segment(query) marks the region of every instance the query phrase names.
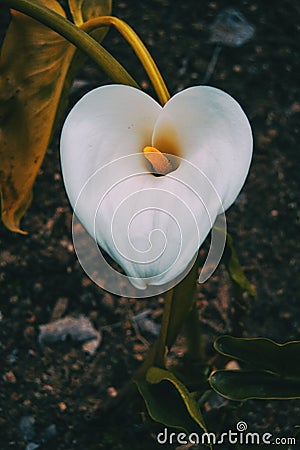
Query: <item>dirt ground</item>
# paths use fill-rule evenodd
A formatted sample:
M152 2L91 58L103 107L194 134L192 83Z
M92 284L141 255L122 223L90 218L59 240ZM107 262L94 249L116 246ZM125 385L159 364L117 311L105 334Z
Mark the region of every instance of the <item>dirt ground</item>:
M58 149L59 129L56 139L52 142L34 188L34 199L21 224L29 235L14 234L1 227L0 242L0 450L23 449L45 448L61 450L124 449L154 449L163 447L155 442L155 434L163 427L150 424L141 404L134 412L128 407L117 414L101 415L102 406L117 394L140 364L153 340L163 309L163 297L139 300L120 298L100 290L83 272L74 254L71 236L71 212L61 179ZM243 328L238 335L267 337L279 342L300 339L299 293L300 289L299 265L300 261L299 163L300 63L299 41L300 7L298 0L250 1L221 0L211 1L187 0L183 2L167 0L115 1L113 11L115 15L127 21L142 38L150 50L162 73L172 94L189 86L201 84L214 49L214 44L210 43L210 26L219 12L228 7L238 8L255 28L255 35L241 47L223 47L209 84L225 90L238 100L249 117L253 130L255 145L253 163L246 185L234 206L227 212L227 221L242 265L249 279L257 287L257 299L247 299L242 318ZM197 295L207 353L211 357L214 353L212 345L217 335L234 333L236 327L229 281L224 267L220 266L211 279L199 288ZM252 431L261 431L291 436L295 426L300 425L300 401L252 401L239 408L239 416ZM103 338L92 357L83 349L81 344L68 339L64 342L42 345L39 340L40 326L54 318L86 316ZM114 30L110 30L103 45L114 54L147 92L152 93L147 77L131 50ZM87 64L79 74L72 92L70 105L85 92L108 81L92 64ZM144 322L138 326L134 317L146 311L152 328L147 330ZM181 359L183 348L180 339L173 352L174 359ZM0 7L2 34L6 23L5 9Z

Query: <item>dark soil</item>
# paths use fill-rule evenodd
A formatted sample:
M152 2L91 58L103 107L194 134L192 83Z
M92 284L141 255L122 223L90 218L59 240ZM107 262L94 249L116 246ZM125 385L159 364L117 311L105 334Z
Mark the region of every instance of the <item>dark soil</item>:
M0 267L1 298L0 311L0 445L0 449L24 449L32 442L40 442L40 448L63 449L147 449L162 448L155 441L155 434L164 427L151 425L140 404L133 413L127 405L122 411L103 416L101 410L106 402L117 394L140 364L154 338L153 334L137 328L132 320L133 316L148 309L152 321L159 323L163 307L163 298L137 300L120 298L102 291L87 278L74 255L71 237L71 212L61 179L57 137L50 147L34 188L34 200L21 225L30 233L26 236L18 235L1 228ZM300 63L299 43L300 7L298 0L250 1L222 0L210 1L189 0L175 2L170 0L135 1L114 1L114 14L128 22L144 40L163 74L171 93L201 83L214 48L209 42L209 26L219 11L230 6L239 9L256 28L255 36L239 48L223 48L209 84L228 92L240 102L252 124L255 143L253 163L246 185L237 201L227 214L228 225L242 265L249 279L257 287L257 299L246 298L239 336L264 336L279 342L300 339L299 279L300 247L299 163ZM215 354L212 345L217 335L234 333L237 329L229 280L222 264L210 280L198 289L198 301L207 352L210 358ZM239 417L253 430L292 437L295 425L300 425L300 402L296 401L252 401L239 408ZM55 305L57 317L86 315L102 334L102 342L93 357L87 356L79 344L69 341L41 347L38 342L39 326L52 321ZM112 29L103 43L125 66L147 92L153 93L146 75L130 49ZM109 81L91 63L79 73L71 98L71 104L88 90ZM172 353L174 360L180 360L184 351L180 338ZM6 21L5 10L1 6L2 34Z

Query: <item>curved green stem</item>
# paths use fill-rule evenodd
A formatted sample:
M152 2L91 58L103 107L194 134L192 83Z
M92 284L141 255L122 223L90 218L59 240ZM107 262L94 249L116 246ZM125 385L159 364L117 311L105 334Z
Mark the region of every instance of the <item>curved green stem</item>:
M118 61L114 58L94 39L81 29L76 26L68 20L46 7L36 4L29 0L2 0L2 3L27 15L37 20L55 31L85 53L115 82L132 86L139 88L138 84L135 81Z
M175 341L192 308L195 301L195 296L197 288L198 271L199 263L199 258L198 256L192 268L185 278L174 288L172 303L172 307L168 329L168 333L166 343L167 348L171 348Z
M129 25L116 17L110 16L101 16L89 20L81 25L81 29L89 33L95 29L102 26L113 25L122 35L130 45L141 62L153 85L161 104L163 105L170 99L170 95L163 79L158 68L155 63L149 52L139 37Z
M165 364L166 354L168 349L167 344L168 329L169 327L170 319L172 308L173 293L173 289L172 289L166 293L165 302L161 327L156 347L155 357L153 362L157 367L165 368Z
M185 325L185 332L187 343L187 354L193 361L197 361L199 363L204 361L204 348L202 339L201 326L199 318L198 309L195 300L187 317Z
M185 278L172 290L168 291L165 301L162 324L160 334L157 340L151 348L146 358L141 366L135 374L134 373L133 379L138 381L144 379L149 368L154 365L158 365L161 367L165 367L165 363L166 349L170 349L174 343L184 324L194 304L197 285L199 259L197 258L192 268Z

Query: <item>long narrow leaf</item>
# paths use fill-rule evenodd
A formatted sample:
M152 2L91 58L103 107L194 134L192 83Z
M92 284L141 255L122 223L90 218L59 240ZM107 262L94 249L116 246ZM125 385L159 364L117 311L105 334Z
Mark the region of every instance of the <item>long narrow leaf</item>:
M245 400L253 398L260 399L291 399L300 398L300 341L294 341L283 344L276 343L268 339L260 338L237 338L229 336L220 336L215 343L215 349L222 354L238 360L242 362L247 370L222 370L214 372L211 376L209 381L213 389L223 396L235 400Z
M263 371L257 371L221 370L216 372L211 376L210 383L213 389L221 395L232 400L241 401L252 399L293 399L300 398L300 380L284 378L282 378L277 375Z
M237 338L230 336L220 336L215 342L215 348L219 353L244 362L256 369L272 372L281 376L293 378L298 377L300 382L300 341L293 341L283 344L279 344L269 339L263 338Z

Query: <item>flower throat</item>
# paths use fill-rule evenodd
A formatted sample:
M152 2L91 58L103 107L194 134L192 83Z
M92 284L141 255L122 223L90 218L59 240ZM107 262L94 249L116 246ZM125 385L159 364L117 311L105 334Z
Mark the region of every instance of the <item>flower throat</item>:
M150 146L146 146L143 150L145 158L146 158L150 165L152 170L152 173L157 176L161 176L166 175L171 172L175 170L175 168L169 160L165 155L164 153L154 147Z

